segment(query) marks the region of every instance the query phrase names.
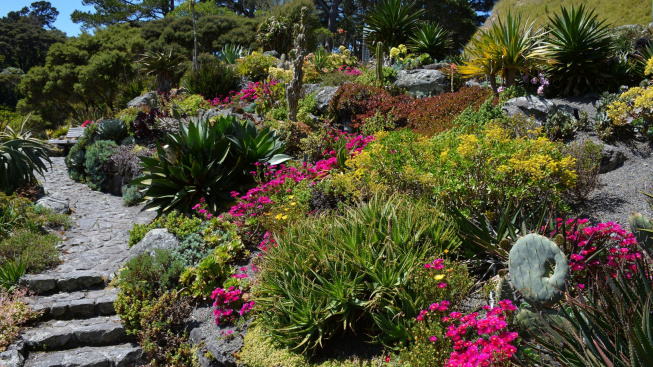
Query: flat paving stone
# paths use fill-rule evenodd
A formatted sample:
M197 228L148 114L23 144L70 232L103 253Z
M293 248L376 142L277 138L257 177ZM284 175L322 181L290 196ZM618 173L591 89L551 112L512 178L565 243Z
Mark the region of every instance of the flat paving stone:
M84 347L64 351L50 352L34 352L30 353L29 358L24 365L26 367L132 367L146 363L145 362L142 350L137 346L130 344L120 344L120 345L104 347Z
M29 329L23 333L22 337L28 349L33 350L55 350L68 349L83 346L90 346L113 345L125 342L129 339L118 315L111 317L100 317L88 319L72 320L67 321L59 320L54 320L40 324L37 328Z

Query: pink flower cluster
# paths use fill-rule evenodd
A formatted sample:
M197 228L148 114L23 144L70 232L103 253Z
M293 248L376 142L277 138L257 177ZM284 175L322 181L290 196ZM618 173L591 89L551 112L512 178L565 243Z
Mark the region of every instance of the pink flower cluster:
M339 68L338 69L339 72L341 72L346 75L353 76L357 76L362 75L362 72L356 68L355 67L351 67L344 65Z
M559 217L556 221L556 231L552 232L551 236L561 232L564 226L565 239L573 245L574 253L570 255L570 268L577 280L583 280L587 273L597 270L602 264L617 268L623 265L630 271L637 270L635 260L641 258L641 254L636 247L637 241L634 235L614 222L600 223L595 226L588 226L588 219L570 219L564 220ZM627 270L626 275L629 277L633 275Z
M84 128L89 126L90 125L94 123L95 122L91 120L87 120L80 126Z
M254 301L244 303L241 297L242 291L232 286L227 289L219 288L213 291L211 297L214 301L213 306L217 308L214 311L215 320L217 326L221 323L229 323L235 321L237 314L233 311L239 307L241 308L237 313L238 315L243 316L251 311L255 303Z
M317 162L313 165L304 163L302 168L289 167L284 165L270 167L266 167L264 175L271 179L267 182L259 185L247 191L245 195L239 196L238 192L232 192L232 197L239 199L238 203L230 208L229 213L235 217L242 217L244 216L255 217L264 211L265 205L275 204L266 194L279 192L284 184L293 182L298 183L307 180L317 180L323 178L332 170L338 168L336 153L334 150L329 152L325 152L328 157ZM337 141L340 137L347 139L346 147L352 155L358 154L368 143L374 139L374 136L350 135L345 133L341 133L333 138Z
M263 239L259 245L259 249L263 251L267 251L270 247L271 245L275 247L277 246L276 242L270 233L271 232L266 231L264 235Z
M222 95L211 100L206 101L213 106L221 106L238 101L243 101L254 102L258 99L274 94L273 87L280 83L278 80L273 79L268 82L265 81L253 82L248 83L246 87L239 92L231 91L228 96L222 98Z
M513 357L517 350L513 343L518 337L518 333L508 331L506 317L517 309L508 299L499 302L499 306L492 308L488 306L483 307L487 312L486 317L478 319L479 315L477 312L463 316L457 312L453 312L443 318L442 322L451 323L447 328L446 337L451 339L454 343L454 350L446 364L447 367L479 367L494 366L505 363Z

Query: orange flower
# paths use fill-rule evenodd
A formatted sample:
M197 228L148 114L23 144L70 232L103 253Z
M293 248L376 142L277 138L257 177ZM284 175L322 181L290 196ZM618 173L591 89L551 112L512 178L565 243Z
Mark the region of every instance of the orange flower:
M341 34L345 31L341 28L342 29L338 29L338 33Z

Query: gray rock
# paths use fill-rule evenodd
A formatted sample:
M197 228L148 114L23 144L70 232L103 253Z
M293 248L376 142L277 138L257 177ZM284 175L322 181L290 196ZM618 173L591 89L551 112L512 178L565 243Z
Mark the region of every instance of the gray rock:
M215 319L212 313L212 307L198 307L191 315L188 325L190 329L189 337L192 343L201 347L198 356L200 360L200 365L204 367L237 367L237 362L234 353L240 350L244 345L244 337L246 334L249 323L236 326L223 326L215 324ZM234 334L228 338L222 334L228 330L233 330ZM204 357L208 351L213 358L209 359Z
M59 275L57 282L57 289L62 292L70 292L104 286L105 284L106 278L103 274L93 271L76 271Z
M36 204L52 210L54 212L60 214L70 214L70 209L68 201L55 198L47 196L37 200Z
M266 56L271 56L277 58L281 57L280 56L279 52L278 52L275 50L270 50L272 51L267 51L263 52L263 55Z
M141 96L137 97L133 99L127 103L127 107L137 107L146 106L152 108L158 105L156 92L148 92Z
M445 92L450 89L450 82L442 72L436 70L418 69L413 70L402 70L398 71L396 79L393 83L394 86L405 89L410 93L413 94L436 95Z
M482 87L482 85L478 82L476 80L470 79L471 80L467 80L464 84L465 87Z
M604 144L601 158L601 162L599 170L599 173L604 173L609 172L615 169L621 165L627 159L623 149L612 145Z
M316 107L319 113L322 114L326 113L328 109L331 100L338 89L338 87L334 87L328 86L322 87L317 84L307 84L303 86L303 91L305 97L315 92L315 98L317 103Z
M231 112L231 109L219 109L215 108L213 109L205 110L201 110L199 111L199 115L198 117L200 121L202 120L206 120L210 119L214 117L225 117L234 116L235 114Z
M22 367L24 363L24 359L22 355L16 350L7 350L7 351L0 353L0 366L7 367Z
M56 279L52 275L40 274L27 274L22 277L19 281L19 285L25 287L34 292L38 294L46 293L52 291L56 289Z
M23 339L27 347L31 350L52 350L76 347L79 346L90 346L113 345L127 341L127 336L126 331L118 316L102 317L87 319L65 321L57 320L53 320L43 323L38 328L26 330L23 335Z
M550 101L542 97L529 95L531 96L512 98L505 103L502 110L509 116L515 116L519 114L528 117L532 117L541 122L546 120L546 116L557 111L556 105Z
M178 239L165 228L157 228L148 232L143 239L129 250L129 259L134 258L145 252L152 252L156 249L166 249L171 250L175 248L179 245Z
M146 363L141 349L130 344L121 344L123 345L99 347L86 347L68 350L53 352L32 352L24 367L98 367L102 366L121 367L132 367Z

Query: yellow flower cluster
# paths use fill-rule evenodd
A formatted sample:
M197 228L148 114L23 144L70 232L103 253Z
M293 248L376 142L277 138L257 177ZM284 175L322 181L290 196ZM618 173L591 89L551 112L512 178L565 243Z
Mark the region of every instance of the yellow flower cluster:
M633 87L620 95L619 99L607 106L607 114L614 124L618 126L629 124L636 118L653 118L653 88L647 87Z
M270 78L281 81L282 83L286 83L292 80L293 75L293 71L291 70L286 70L282 68L279 68L271 66L268 71L269 73Z
M474 154L477 149L479 144L479 140L476 135L468 134L461 137L461 142L457 150L460 155L464 157L468 157Z
M408 53L407 47L403 44L401 44L397 47L392 47L390 51L390 54L391 58L395 58L396 59L400 58Z
M645 75L649 75L653 74L653 57L647 61L645 69Z

